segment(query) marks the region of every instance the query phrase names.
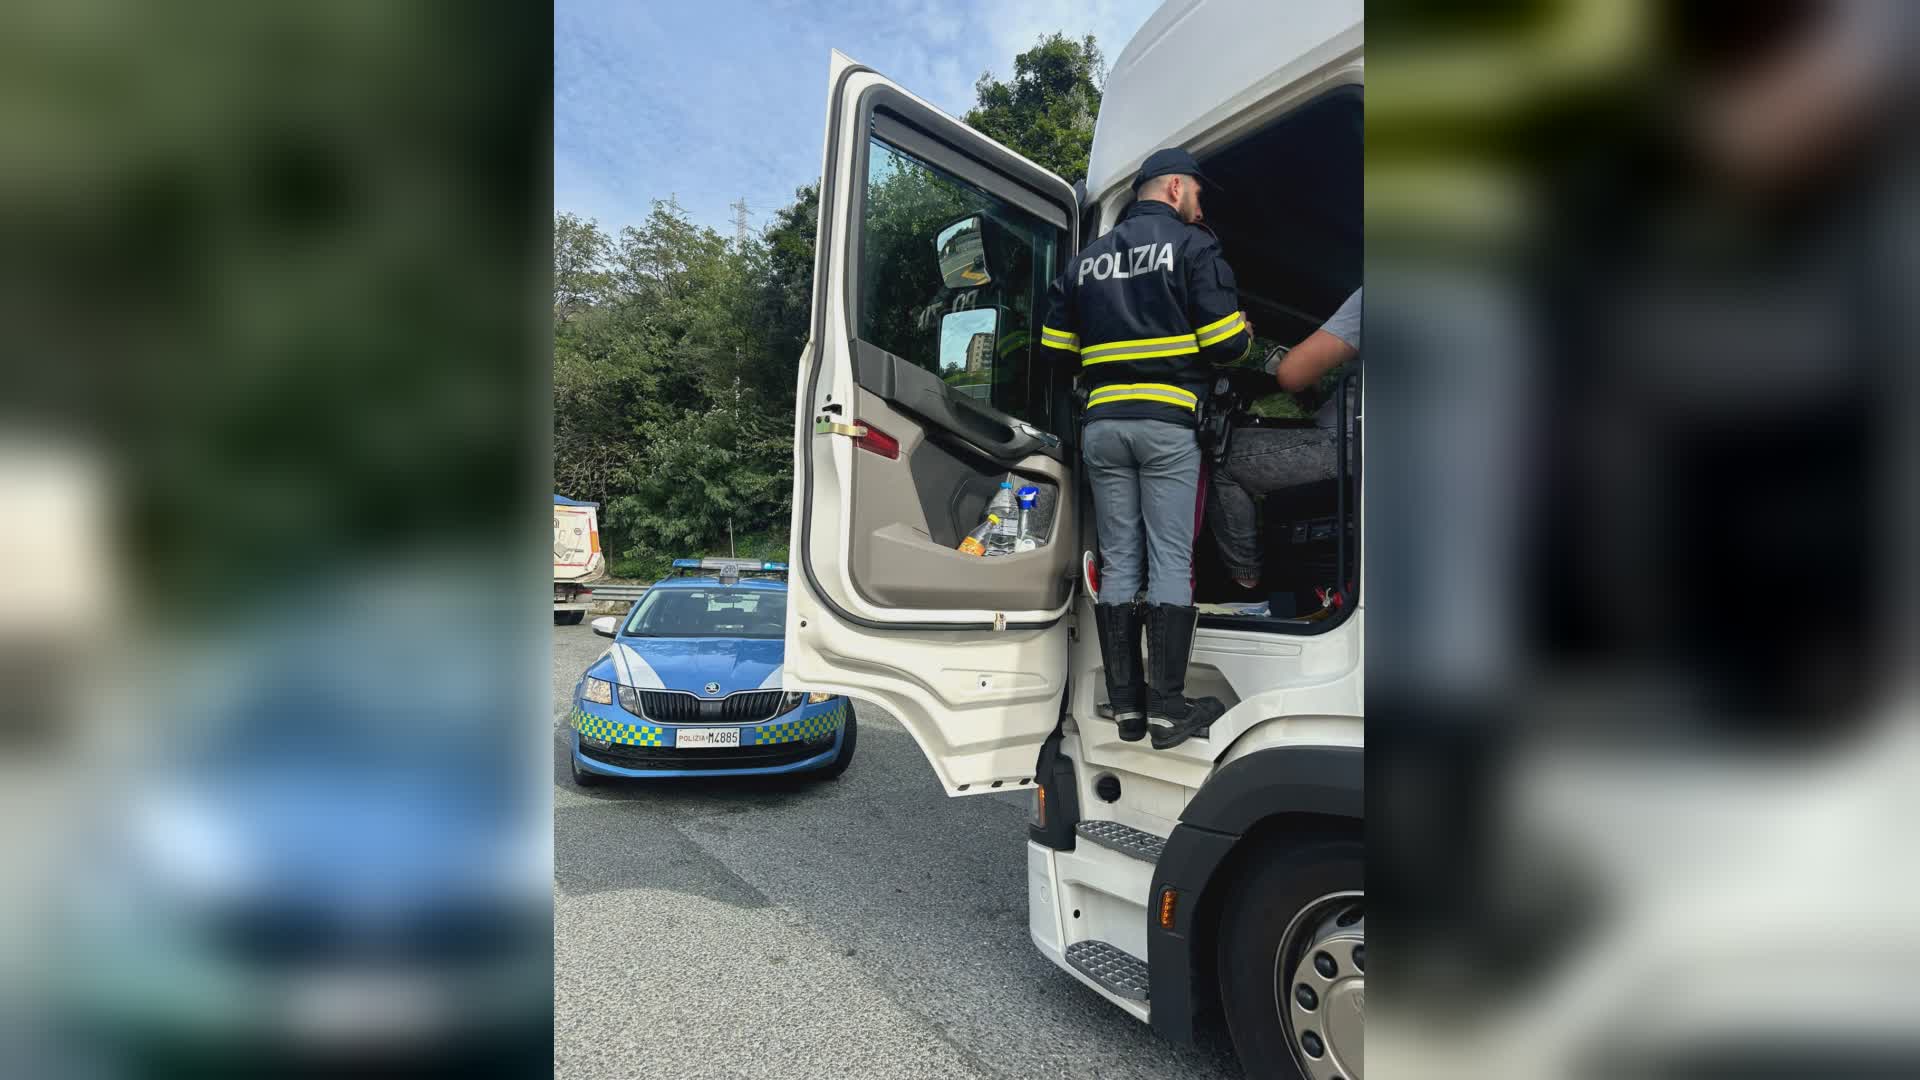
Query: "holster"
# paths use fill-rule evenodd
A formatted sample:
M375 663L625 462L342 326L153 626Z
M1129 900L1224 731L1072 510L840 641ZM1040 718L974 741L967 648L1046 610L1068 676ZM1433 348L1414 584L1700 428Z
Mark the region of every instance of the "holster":
M1202 451L1216 466L1226 461L1232 437L1234 416L1239 410L1239 402L1230 385L1230 380L1223 375L1215 379L1210 392L1200 399L1197 409L1197 440Z

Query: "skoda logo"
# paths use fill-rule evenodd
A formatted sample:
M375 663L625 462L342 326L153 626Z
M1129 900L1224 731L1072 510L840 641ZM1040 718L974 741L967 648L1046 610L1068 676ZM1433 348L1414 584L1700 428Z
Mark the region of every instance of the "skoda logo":
M710 695L719 695L721 687L717 682L708 682L705 687L705 692Z

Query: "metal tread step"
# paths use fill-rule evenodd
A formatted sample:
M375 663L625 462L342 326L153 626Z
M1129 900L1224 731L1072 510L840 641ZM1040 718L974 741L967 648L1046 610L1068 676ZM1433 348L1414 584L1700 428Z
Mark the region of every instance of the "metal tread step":
M1166 841L1162 837L1109 820L1080 821L1076 826L1076 833L1095 843L1152 864L1156 863L1164 850Z
M1149 995L1148 963L1104 941L1084 940L1067 945L1064 955L1069 964L1114 994L1134 1000L1146 1002Z

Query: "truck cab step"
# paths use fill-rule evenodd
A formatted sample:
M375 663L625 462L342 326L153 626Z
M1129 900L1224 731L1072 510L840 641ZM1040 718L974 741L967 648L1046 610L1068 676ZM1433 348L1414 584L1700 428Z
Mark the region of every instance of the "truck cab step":
M1082 821L1076 825L1076 833L1092 842L1152 864L1157 862L1165 846L1165 838L1110 820Z
M1064 955L1068 963L1112 993L1125 998L1145 1002L1149 994L1148 963L1104 941L1084 940L1067 945Z

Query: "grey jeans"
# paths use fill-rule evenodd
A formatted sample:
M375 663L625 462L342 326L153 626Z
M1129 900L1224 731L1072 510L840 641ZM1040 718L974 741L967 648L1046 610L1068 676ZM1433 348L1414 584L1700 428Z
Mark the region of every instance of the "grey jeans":
M1259 578L1262 572L1263 552L1259 534L1260 518L1255 498L1286 487L1334 478L1338 465L1336 431L1322 428L1246 428L1234 431L1227 458L1211 477L1207 516L1229 574L1237 578Z
M1171 422L1137 420L1095 420L1084 429L1083 458L1091 480L1102 563L1099 603L1130 604L1145 583L1147 603L1187 607L1192 601L1192 559L1201 457L1194 430Z

